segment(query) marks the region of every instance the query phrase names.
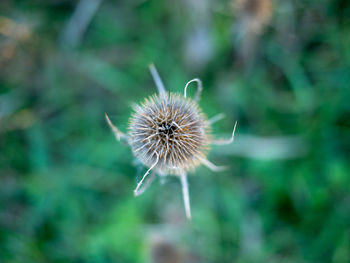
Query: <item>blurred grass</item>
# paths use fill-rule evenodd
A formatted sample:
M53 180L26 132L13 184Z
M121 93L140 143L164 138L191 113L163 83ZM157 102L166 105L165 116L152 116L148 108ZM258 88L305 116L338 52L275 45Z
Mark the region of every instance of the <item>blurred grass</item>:
M76 48L63 47L61 36L77 5L78 1L58 0L39 1L2 0L0 4L0 137L0 262L154 262L151 255L159 241L169 242L183 258L183 262L319 262L345 263L350 261L350 198L349 194L350 112L350 4L343 0L275 2L272 19L258 38L251 63L245 63L239 55L240 41L236 31L241 14L231 9L231 3L224 0L202 6L192 1L102 1ZM221 112L227 116L212 128L216 136L228 136L235 120L239 122L235 143L224 148L214 147L208 157L216 163L231 166L228 171L216 175L202 166L189 178L193 221L188 223L184 218L179 181L175 178L157 179L143 196L134 199L132 191L145 168L136 163L128 147L116 141L104 120L105 111L122 131L126 131L131 105L156 92L147 65L154 61L168 90L182 93L185 83L193 77L200 77L205 85L200 105L209 117ZM185 52L187 45L199 45L199 41L208 41L211 51L194 57ZM195 43L191 37L199 31L204 32ZM288 140L292 135L302 147ZM293 155L285 154L293 149Z

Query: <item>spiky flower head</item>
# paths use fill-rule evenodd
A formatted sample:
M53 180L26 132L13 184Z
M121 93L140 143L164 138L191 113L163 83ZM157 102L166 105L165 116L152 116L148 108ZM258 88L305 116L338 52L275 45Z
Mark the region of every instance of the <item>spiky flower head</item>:
M133 107L135 112L130 120L129 129L129 143L135 156L146 166L151 167L157 160L157 164L154 168L159 174L172 174L179 175L186 171L192 170L200 164L201 160L205 158L209 143L209 123L196 102L177 94L171 93L162 93L154 96L147 99L140 105Z
M131 147L136 158L149 168L137 185L134 191L135 196L142 194L154 178L156 174L163 175L171 174L179 177L181 182L186 214L188 218L191 218L187 173L200 164L202 164L214 171L221 171L224 167L217 166L212 163L205 157L210 144L229 144L233 141L236 123L232 132L232 136L229 140L211 139L209 132L209 126L222 118L220 114L208 120L199 107L198 104L199 97L202 90L202 84L200 80L196 78L188 82L185 87L183 96L178 94L171 93L167 93L154 65L150 65L150 69L158 90L159 94L154 95L147 99L142 104L134 106L134 113L130 119L128 134L122 133L110 120L106 113L106 120L114 133L117 140L125 139ZM186 94L188 85L193 82L198 83L196 95L193 99L187 98ZM149 179L144 184L143 182L151 171L153 171Z

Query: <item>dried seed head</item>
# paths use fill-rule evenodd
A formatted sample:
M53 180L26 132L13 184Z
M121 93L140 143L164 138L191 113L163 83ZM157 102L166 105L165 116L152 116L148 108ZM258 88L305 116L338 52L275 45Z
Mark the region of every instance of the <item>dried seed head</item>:
M217 166L206 159L206 155L209 144L229 144L233 142L235 130L237 122L235 123L231 138L226 140L218 139L212 139L209 135L209 126L222 118L221 113L208 121L197 104L202 90L202 84L200 79L196 78L189 81L185 86L183 96L171 93L167 93L156 69L152 63L150 66L151 73L158 89L160 95L154 95L141 104L134 107L135 111L130 120L129 125L129 131L127 135L121 132L110 120L106 113L105 116L108 124L111 128L117 140L127 140L135 156L145 165L149 168L138 183L134 191L135 196L142 194L147 188L155 177L154 174L165 175L171 174L179 176L181 182L185 208L187 218L190 219L191 215L187 175L188 171L193 169L201 163L213 171L221 171L225 167ZM191 82L197 82L197 91L193 100L187 98L187 88ZM144 184L145 179L152 170L155 170L148 179Z
M129 143L135 156L145 165L149 167L157 163L154 169L161 174L171 174L180 175L186 171L191 170L200 164L201 160L205 158L209 142L209 137L208 133L209 123L196 102L179 95L171 93L163 93L158 95L154 95L142 103L141 106L135 106L135 112L130 120L129 131Z

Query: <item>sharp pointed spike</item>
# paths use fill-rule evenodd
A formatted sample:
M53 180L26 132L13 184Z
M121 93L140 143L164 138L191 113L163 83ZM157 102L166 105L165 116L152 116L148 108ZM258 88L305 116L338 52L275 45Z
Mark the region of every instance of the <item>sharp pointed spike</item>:
M107 121L108 124L112 130L117 140L120 141L121 138L127 138L127 135L126 135L120 131L119 130L116 126L114 126L112 122L110 120L107 114L108 113L105 113L105 117Z
M166 91L163 83L154 64L152 63L150 63L149 66L150 71L154 81L158 90L159 94L166 94Z

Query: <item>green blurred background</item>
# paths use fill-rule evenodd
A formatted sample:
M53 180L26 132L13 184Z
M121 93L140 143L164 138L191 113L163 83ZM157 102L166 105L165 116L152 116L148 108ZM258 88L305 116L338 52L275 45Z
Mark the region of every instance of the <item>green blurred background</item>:
M282 0L273 2L266 0L215 1L203 0L79 0L0 0L0 262L97 262L213 262L217 263L234 262L322 262L345 263L350 261L350 2L346 0ZM234 123L238 119L235 141L232 145L212 147L208 158L218 165L229 165L228 171L216 173L200 166L189 178L193 219L190 223L185 217L179 180L174 177L158 178L142 196L135 198L132 191L146 169L135 160L128 146L116 141L104 118L105 111L121 131L126 131L133 104L156 92L148 67L149 62L154 62L168 90L181 93L187 81L195 77L201 78L204 86L200 105L209 118L219 113L225 114L225 118L212 127L216 137L229 137Z

